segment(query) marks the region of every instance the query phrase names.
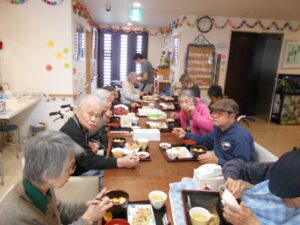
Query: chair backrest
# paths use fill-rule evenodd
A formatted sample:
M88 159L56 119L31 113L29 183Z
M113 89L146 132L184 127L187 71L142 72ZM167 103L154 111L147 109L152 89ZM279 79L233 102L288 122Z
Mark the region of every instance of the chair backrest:
M85 202L94 198L99 192L99 177L97 176L71 176L69 180L63 187L59 189L55 189L56 197L60 200L64 202Z
M273 154L269 151L257 143L255 142L254 144L256 153L257 161L260 162L273 162L278 160L278 157Z

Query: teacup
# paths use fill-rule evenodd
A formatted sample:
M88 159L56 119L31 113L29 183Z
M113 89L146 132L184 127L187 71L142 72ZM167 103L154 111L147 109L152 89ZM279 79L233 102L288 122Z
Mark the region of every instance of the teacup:
M207 210L205 208L199 207L194 207L190 209L189 214L191 221L192 225L206 225L208 224L210 219L211 219L211 213Z
M178 153L178 151L175 151L177 150L170 148L172 149L167 149L166 152L169 159L173 160L177 157Z
M145 138L140 138L136 140L138 141L137 142L142 149L145 150L147 148L149 141L149 139Z
M114 158L122 158L124 154L124 150L121 148L114 148L110 151L112 151L112 154Z
M154 209L161 209L165 204L167 198L167 194L161 191L157 190L156 190L154 191L153 191L148 194L148 199L149 197L150 202Z
M132 117L131 120L133 126L137 126L138 124L139 118L137 117Z

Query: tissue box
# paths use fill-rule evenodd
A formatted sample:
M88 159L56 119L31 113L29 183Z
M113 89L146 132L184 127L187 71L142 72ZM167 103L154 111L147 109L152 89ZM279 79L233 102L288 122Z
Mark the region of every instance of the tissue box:
M140 138L146 138L150 140L151 141L160 141L160 133L159 129L134 129L133 132L133 140L136 140Z

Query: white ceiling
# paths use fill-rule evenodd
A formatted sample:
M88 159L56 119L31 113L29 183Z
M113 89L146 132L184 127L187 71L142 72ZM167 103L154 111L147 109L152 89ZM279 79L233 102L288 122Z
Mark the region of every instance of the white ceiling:
M294 21L300 21L300 0L135 0L142 3L142 22L134 25L139 25L145 27L156 27L169 25L176 18L181 15L205 15L231 17L243 17L265 19L270 19ZM126 25L129 21L129 11L134 0L81 0L84 6L86 6L91 15L93 20L98 24L111 24ZM111 5L111 11L107 13L105 5L109 1Z

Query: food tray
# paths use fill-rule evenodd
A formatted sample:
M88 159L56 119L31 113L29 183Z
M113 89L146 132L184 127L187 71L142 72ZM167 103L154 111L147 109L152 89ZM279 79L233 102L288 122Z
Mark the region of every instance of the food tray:
M154 214L155 220L155 224L158 225L164 225L162 221L163 216L166 214L166 210L165 206L161 208L162 209L157 210L153 208L152 207ZM150 204L150 201L148 200L145 200L141 201L131 201L130 200L129 205L146 204ZM127 209L122 215L117 218L120 218L128 220L127 219Z
M166 96L167 97L160 97L160 100L166 102L175 102L176 101L175 98Z
M190 207L201 207L205 208L211 213L213 217L211 221L210 221L208 225L224 225L231 224L226 222L223 216L223 212L221 203L221 199L219 193L217 192L200 191L194 190L183 190L182 193L182 200L185 217L186 221L186 225L191 225L189 214ZM189 200L187 199L190 199L190 205L188 204Z
M164 149L160 147L160 149L164 156L168 162L178 162L193 161L198 161L198 159L196 158L180 158L170 159L167 155L166 149ZM176 147L186 147L185 145L181 144L177 144L175 145L171 145L171 147L169 148Z

